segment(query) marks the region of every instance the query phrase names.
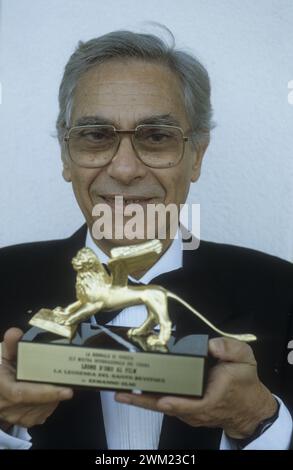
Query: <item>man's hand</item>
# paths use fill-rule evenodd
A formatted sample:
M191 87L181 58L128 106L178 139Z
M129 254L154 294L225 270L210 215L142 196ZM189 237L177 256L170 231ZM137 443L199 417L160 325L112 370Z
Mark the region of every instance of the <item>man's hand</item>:
M24 332L16 328L11 328L5 333L4 340L2 344L2 361L0 365L0 428L5 431L15 424L26 427L31 427L38 424L43 424L50 415L54 412L60 401L72 398L73 393L71 389L43 384L45 385L16 381L14 363L16 359L17 348L17 344Z
M190 425L197 427L201 426L208 427L221 427L230 438L241 439L246 438L252 435L260 422L274 414L277 408L276 401L270 392L260 381L257 374L257 365L251 348L245 343L235 340L224 338L216 338L209 341L209 353L218 360L217 365L211 369L205 394L202 399L184 398L168 396L146 395L139 395L120 393L116 393L116 401L162 412L171 416L175 416Z

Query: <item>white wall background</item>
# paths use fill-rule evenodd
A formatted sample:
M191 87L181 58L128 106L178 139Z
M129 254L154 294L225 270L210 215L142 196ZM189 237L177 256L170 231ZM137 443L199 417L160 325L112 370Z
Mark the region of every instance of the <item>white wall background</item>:
M82 223L82 217L72 195L70 186L62 181L58 144L52 135L57 114L57 92L64 65L79 39L85 40L119 28L149 30L141 22L153 20L164 23L174 32L179 47L186 47L196 54L209 70L213 88L213 102L217 124L204 165L200 182L191 189L190 200L201 203L202 238L248 246L293 260L293 106L288 104L288 81L293 80L293 0L172 0L10 0L1 0L1 63L2 103L0 107L1 152L0 157L0 246L27 241L68 236Z

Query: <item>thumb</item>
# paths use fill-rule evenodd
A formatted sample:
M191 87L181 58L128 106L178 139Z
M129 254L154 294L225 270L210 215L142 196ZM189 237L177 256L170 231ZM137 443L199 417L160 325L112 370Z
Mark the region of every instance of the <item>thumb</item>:
M209 341L209 351L213 357L225 362L246 363L256 365L256 361L253 352L251 348L247 343L237 340L228 338L221 337L219 338L214 338Z
M17 345L19 341L23 335L23 331L18 328L11 328L6 331L2 345L2 357L6 359L7 361L11 361L15 360L17 353Z

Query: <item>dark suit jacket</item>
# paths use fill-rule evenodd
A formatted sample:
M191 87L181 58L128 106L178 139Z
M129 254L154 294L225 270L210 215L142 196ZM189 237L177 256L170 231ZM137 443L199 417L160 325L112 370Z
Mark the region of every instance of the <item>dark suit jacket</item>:
M292 412L293 408L293 365L288 365L288 341L293 338L293 266L286 261L258 252L242 248L202 241L198 250L184 252L184 268L160 276L151 282L159 284L180 295L223 330L234 332L252 332L260 339L253 346L258 363L259 377L272 392L281 397ZM52 308L58 305L65 305L75 300L75 275L70 260L85 243L86 229L85 225L69 239L20 245L0 250L0 290L1 306L0 327L1 337L8 327L17 326L27 331L30 314L42 307ZM107 449L99 392L92 391L79 391L71 401L62 403L44 425L35 427L30 430L35 448L84 448ZM164 417L159 445L159 449L219 449L222 429L193 428L175 418ZM175 302L170 301L169 310L173 321L176 325L176 335L180 337L189 333L211 332L190 313Z

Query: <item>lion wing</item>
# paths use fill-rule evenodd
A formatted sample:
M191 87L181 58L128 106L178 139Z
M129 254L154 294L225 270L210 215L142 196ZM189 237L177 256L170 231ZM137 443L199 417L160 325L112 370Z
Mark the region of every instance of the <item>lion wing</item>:
M145 243L124 247L113 248L111 251L111 257L108 263L108 266L112 275L112 286L126 286L128 281L128 275L144 269L155 262L159 256L162 250L162 243L158 240L152 240Z

